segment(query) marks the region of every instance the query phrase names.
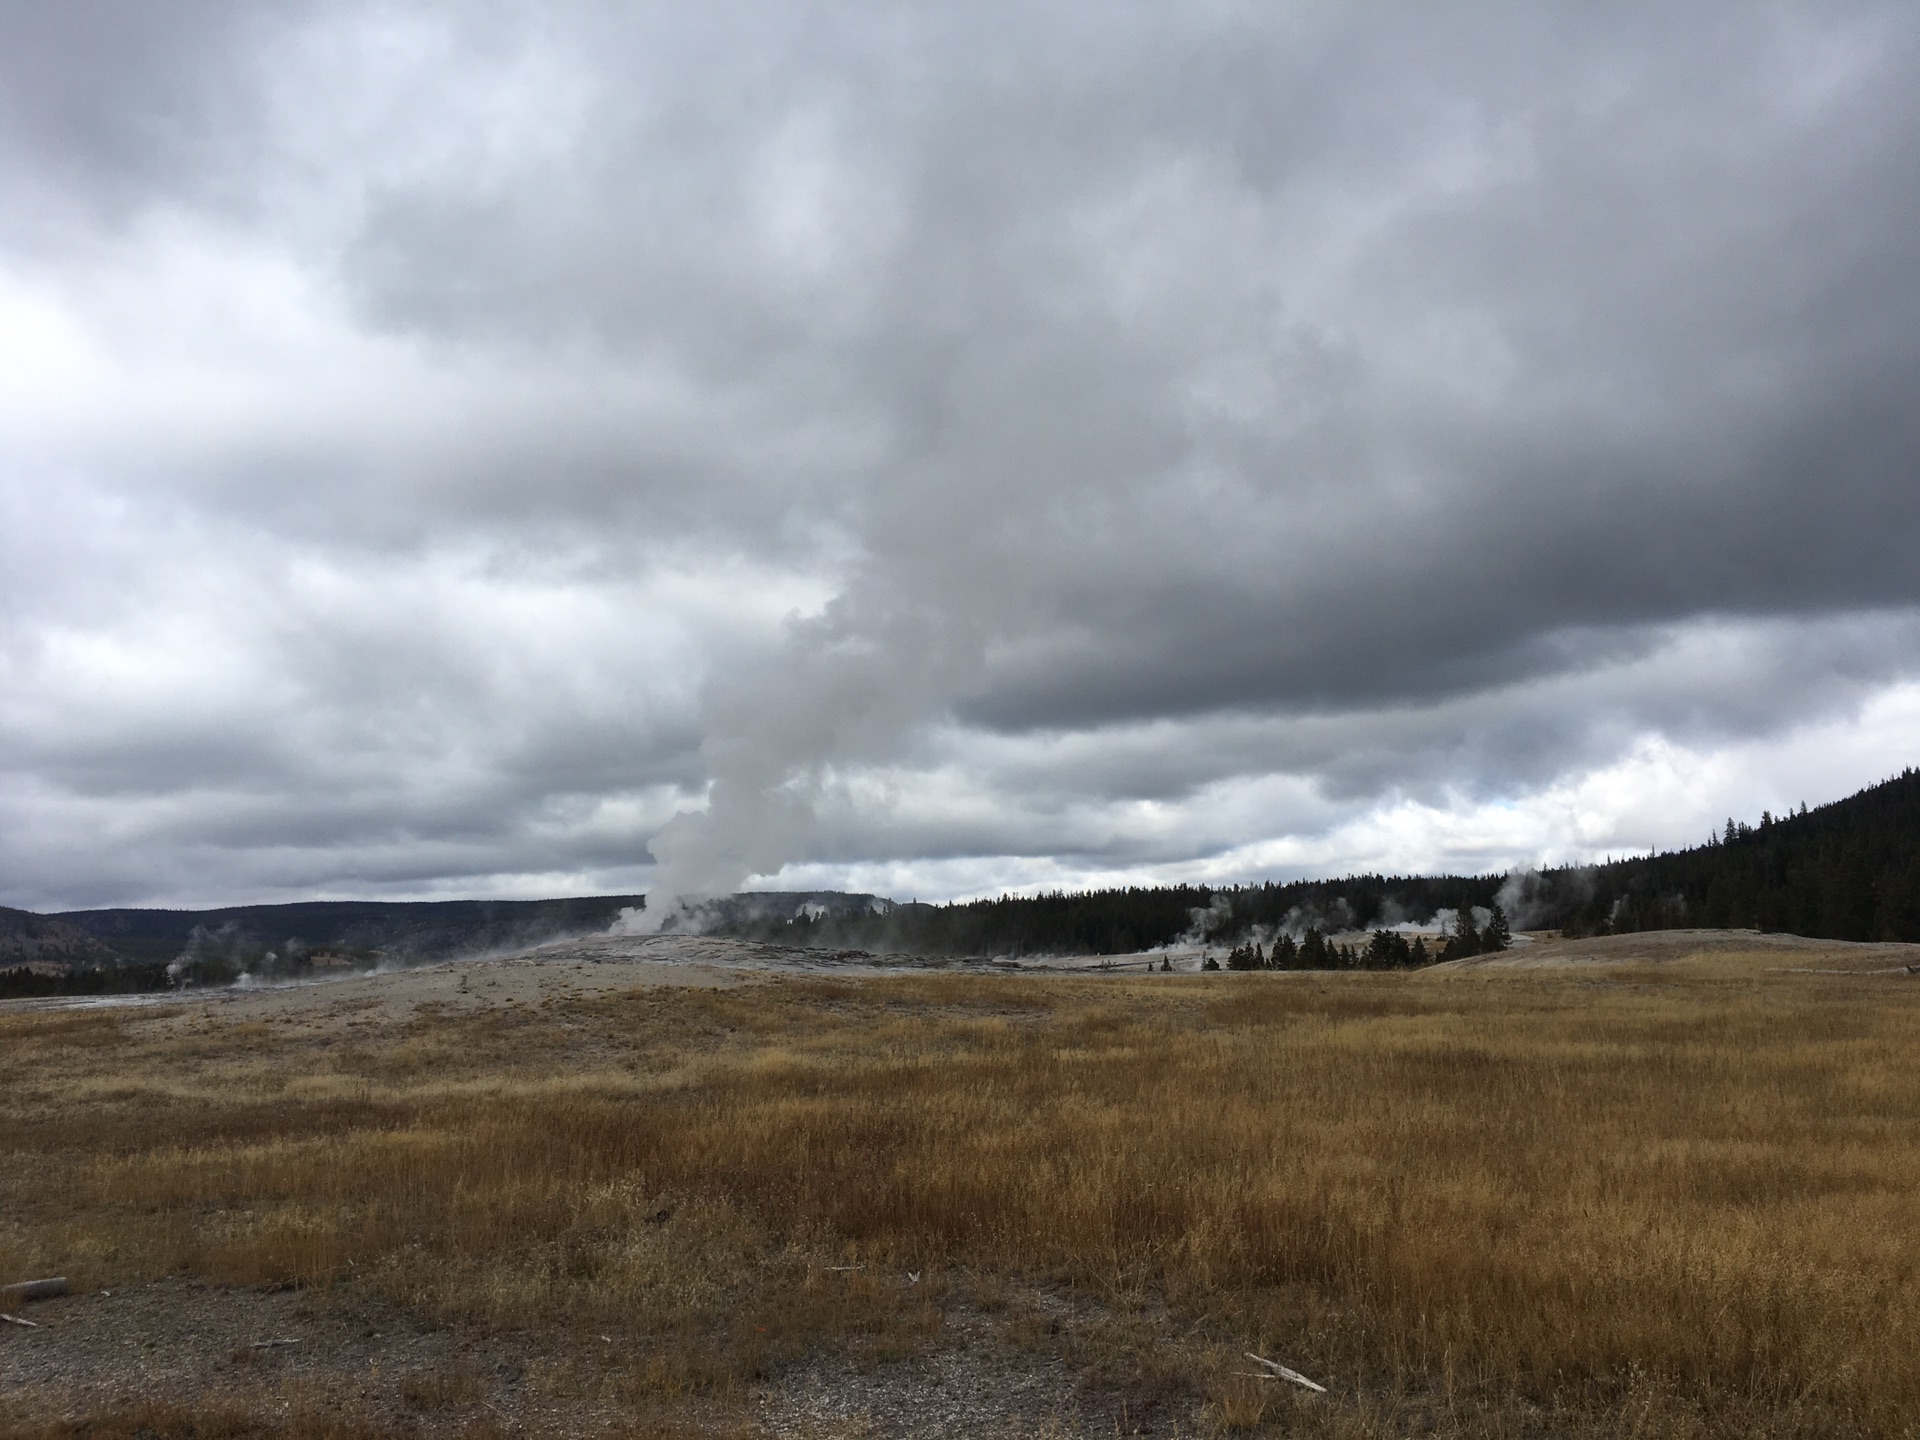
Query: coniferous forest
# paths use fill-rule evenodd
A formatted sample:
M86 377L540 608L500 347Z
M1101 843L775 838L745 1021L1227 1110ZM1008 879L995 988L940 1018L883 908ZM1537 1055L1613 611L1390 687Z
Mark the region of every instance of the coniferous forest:
M1587 868L1550 871L1521 881L1542 924L1578 935L1685 927L1746 928L1852 941L1920 941L1920 772L1910 768L1899 776L1833 804L1778 817L1763 812L1756 826L1729 819L1720 833L1698 847Z

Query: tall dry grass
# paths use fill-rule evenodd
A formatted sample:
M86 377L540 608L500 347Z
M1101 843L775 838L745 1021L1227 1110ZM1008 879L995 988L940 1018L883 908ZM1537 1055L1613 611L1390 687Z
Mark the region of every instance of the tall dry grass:
M79 1268L103 1279L180 1267L229 1281L325 1284L353 1270L416 1307L493 1323L633 1323L659 1341L643 1386L665 1394L776 1366L827 1336L931 1344L939 1311L877 1275L940 1268L1063 1279L1315 1370L1359 1405L1390 1393L1429 1417L1459 1396L1508 1397L1527 1414L1600 1417L1613 1433L1913 1435L1920 1414L1920 987L1871 978L1742 974L1718 972L1321 977L1246 975L1148 981L953 978L780 982L733 991L663 991L418 1023L349 1040L16 1017L0 1020L6 1163L0 1269Z

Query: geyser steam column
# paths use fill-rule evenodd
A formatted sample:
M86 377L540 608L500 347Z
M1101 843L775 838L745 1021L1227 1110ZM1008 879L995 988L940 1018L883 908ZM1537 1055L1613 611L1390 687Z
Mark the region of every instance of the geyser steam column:
M704 810L679 812L648 843L657 865L640 929L699 929L700 901L736 892L751 875L770 876L806 853L816 836L819 795L837 771L886 762L921 722L947 709L957 685L977 671L983 643L975 626L905 592L883 567L869 565L851 576L845 590L818 616L787 620L777 650L761 664L712 679L704 693L702 757L712 778Z
M775 873L800 849L814 816L805 795L788 786L770 785L763 789L744 785L740 776L717 775L709 791L707 810L680 812L651 839L649 848L658 864L643 913L630 917L627 928L645 934L667 930L696 931L702 928L702 902L735 893L751 875Z

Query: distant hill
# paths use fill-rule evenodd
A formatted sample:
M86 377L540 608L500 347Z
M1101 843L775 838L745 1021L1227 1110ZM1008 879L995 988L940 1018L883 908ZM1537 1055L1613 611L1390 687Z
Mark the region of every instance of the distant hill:
M131 960L153 964L204 954L249 970L271 953L277 960L321 949L405 961L421 961L521 948L547 940L607 930L623 909L645 906L643 896L621 895L528 901L364 902L309 902L200 910L108 909L64 912L55 917Z
M167 982L165 965L133 965L83 929L61 920L0 906L0 999L65 994L92 994L161 989Z
M645 907L644 896L620 895L531 901L322 902L232 907L201 911L123 908L66 912L51 917L0 908L0 995L84 994L161 989L173 984L225 984L247 973L289 979L324 969L370 968L383 963L411 963L521 949L550 940L606 931L625 909Z
M29 965L57 965L64 968L85 965L115 964L121 957L85 929L62 920L0 906L0 969Z

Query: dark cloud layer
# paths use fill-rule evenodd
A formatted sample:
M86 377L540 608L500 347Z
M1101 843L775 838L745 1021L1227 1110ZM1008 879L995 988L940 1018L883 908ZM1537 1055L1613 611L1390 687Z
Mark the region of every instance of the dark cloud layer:
M1670 801L1668 843L1725 804L1773 801L1782 778L1846 788L1898 766L1920 647L1920 101L1920 25L1902 5L1537 7L1137 6L270 7L0 6L0 606L0 897L17 903L733 885L750 876L898 882L928 892L1195 868L1221 876L1361 863L1489 863L1647 842L1666 760L1708 779Z

